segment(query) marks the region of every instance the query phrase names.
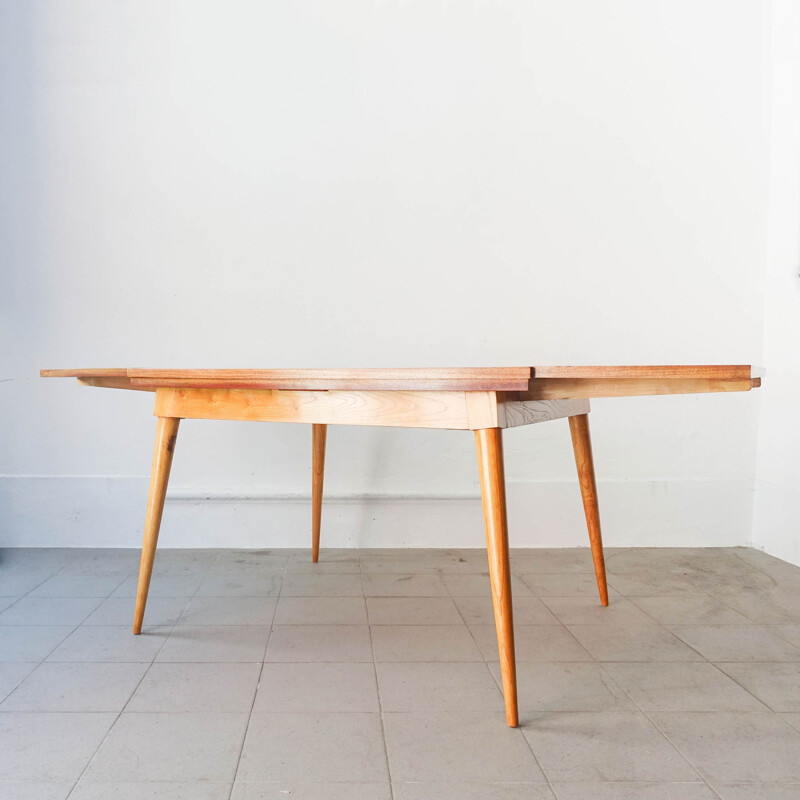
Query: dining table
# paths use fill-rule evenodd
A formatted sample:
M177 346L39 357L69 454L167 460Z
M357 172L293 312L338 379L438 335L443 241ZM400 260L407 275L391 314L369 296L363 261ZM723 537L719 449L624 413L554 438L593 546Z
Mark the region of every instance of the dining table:
M601 398L747 391L761 385L761 375L749 365L629 365L621 366L577 366L326 369L176 369L106 368L41 370L41 377L74 377L81 385L152 392L155 396L156 431L132 632L141 633L179 424L182 419L230 420L311 424L312 459L311 526L311 560L319 560L327 425L353 425L474 431L485 528L488 566L507 724L518 726L517 686L503 452L503 430L564 418L568 419L600 601L606 607L608 599L597 491L589 426L590 399Z

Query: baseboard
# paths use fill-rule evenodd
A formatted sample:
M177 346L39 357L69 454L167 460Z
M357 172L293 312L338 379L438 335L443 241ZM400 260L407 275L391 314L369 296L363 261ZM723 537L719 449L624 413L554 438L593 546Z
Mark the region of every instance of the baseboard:
M798 531L798 521L800 517L800 491L784 485L759 480L755 481L755 498L752 540L752 546L785 561L800 566L800 531Z
M140 545L148 486L146 477L61 477L0 477L0 546L135 547ZM598 484L605 542L609 546L738 546L750 543L753 514L753 482L744 480L673 480L665 481L608 481ZM323 547L479 547L485 544L480 497L467 495L326 496L323 511ZM160 544L167 547L235 547L239 548L306 547L310 538L310 498L303 496L262 496L178 490L170 492L164 512ZM507 486L511 545L518 547L583 547L587 540L580 497L576 481L512 482Z

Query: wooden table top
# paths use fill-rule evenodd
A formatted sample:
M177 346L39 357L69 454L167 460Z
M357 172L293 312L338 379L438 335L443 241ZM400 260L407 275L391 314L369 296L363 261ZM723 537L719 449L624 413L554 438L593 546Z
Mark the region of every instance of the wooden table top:
M761 384L750 365L620 365L616 366L563 366L423 368L321 369L172 369L106 368L42 370L41 377L73 377L88 385L153 391L158 388L227 388L293 390L380 391L480 391L517 392L539 396L590 397L722 391L742 391Z

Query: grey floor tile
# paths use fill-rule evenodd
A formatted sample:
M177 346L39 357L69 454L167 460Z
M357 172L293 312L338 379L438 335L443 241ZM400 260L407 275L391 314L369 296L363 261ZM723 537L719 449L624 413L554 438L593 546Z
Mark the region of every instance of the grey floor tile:
M89 713L84 714L64 713L9 713L0 713L0 781L48 782L76 781L116 718L117 714Z
M371 628L375 662L420 661L483 661L482 657L468 628L464 625L456 626L434 625L429 626L413 625L378 625Z
M391 800L391 790L388 782L358 783L312 783L289 780L280 782L249 782L237 781L234 785L231 800L286 800L287 796L294 800Z
M713 781L740 782L800 782L800 733L773 714L725 712L697 713L669 713L661 712L650 716L676 747L692 761L704 778Z
M593 597L544 597L543 602L555 615L561 622L567 625L610 625L623 626L656 624L654 620L629 600L624 598L618 598L610 599L609 605L604 607Z
M651 617L662 624L749 624L746 617L718 600L708 595L696 595L686 594L681 596L639 597L633 598L634 604L640 608Z
M327 573L315 574L291 573L284 576L281 592L282 596L363 596L362 577L358 574L333 574Z
M28 593L47 580L52 574L48 571L14 572L7 568L0 569L0 597L7 597L18 598Z
M237 575L279 573L284 571L289 559L289 554L277 550L269 552L252 552L237 550L227 550L220 553L215 561L210 565L209 574L219 574L232 573Z
M633 711L637 708L621 688L607 675L599 664L589 662L583 663L545 663L521 662L517 669L518 699L520 714L523 720L535 712L558 711ZM499 663L491 663L492 671L498 686L502 686Z
M800 624L796 624L794 625L777 625L771 626L771 629L780 636L788 641L795 646L800 647Z
M703 660L701 656L669 631L657 625L625 625L611 626L589 625L570 625L569 630L594 658L600 661L690 661Z
M452 599L448 597L367 597L366 601L369 614L369 620L371 625L460 625L464 623Z
M95 783L83 780L78 783L68 800L132 800L228 800L231 789L230 782L210 782L206 781L184 782L109 782Z
M722 800L800 800L800 783L717 783L713 786Z
M284 597L279 599L274 620L274 625L321 625L325 624L344 625L366 625L368 621L365 599L361 597Z
M83 625L132 626L135 608L135 599L126 597L109 597L101 602L99 606L84 620ZM190 597L149 597L146 605L145 622L148 627L157 626L174 626L189 603Z
M75 626L0 626L0 662L37 662L42 660L75 630Z
M282 573L262 575L209 575L202 579L196 591L197 597L214 596L228 597L232 596L273 597L279 594L282 582Z
M553 785L559 800L718 800L717 796L708 785L702 782L668 782L662 783L640 782L555 782Z
M681 781L698 781L698 775L688 762L661 734L644 715L638 712L570 713L557 712L533 715L524 725L523 730L541 766L551 781L653 781L658 782Z
M437 570L443 573L457 573L486 572L488 562L486 548L475 548L473 549L443 550L430 551L426 556L425 561L434 565Z
M0 702L8 696L37 666L37 662L0 662Z
M0 626L13 625L33 626L38 625L78 625L103 601L99 598L75 597L70 598L38 597L25 596L17 601L0 614Z
M178 626L188 625L193 626L209 625L213 626L228 625L271 625L277 603L277 598L267 597L195 597L189 603L178 622Z
M603 668L625 690L641 709L647 712L654 711L767 711L766 707L712 664L701 662L620 662L603 664Z
M774 580L761 570L735 557L725 555L710 559L698 559L687 574L695 588L712 594L721 591L727 594L745 591L769 589L774 585Z
M363 574L393 573L398 574L427 574L432 575L436 574L436 568L432 560L425 558L413 558L413 552L409 551L412 556L406 558L388 557L384 559L376 558L366 558L360 563ZM487 568L484 562L483 569Z
M513 617L515 625L560 625L559 620L538 597L515 597L513 601ZM469 625L494 625L494 609L491 597L456 597L455 603L465 622Z
M515 625L515 648L517 662L526 662L591 661L592 657L571 634L565 627L553 625L541 626ZM498 658L498 649L495 625L484 625L482 626L469 626L484 659L495 662Z
M524 555L512 551L510 558L512 572L523 574L528 573L577 573L581 572L594 573L591 551L589 547L582 547L578 548L548 548L536 549Z
M491 589L488 571L484 570L481 574L442 574L441 580L447 591L452 597L491 597ZM511 585L513 598L533 596L531 589L516 576L512 575Z
M656 569L662 571L688 571L697 569L701 564L712 565L724 557L729 564L740 561L735 555L731 554L728 548L690 548L636 547L613 553L606 553L606 568L612 572L638 572L648 569Z
M666 572L655 569L643 569L638 571L626 573L619 573L612 570L607 574L607 584L621 594L628 597L645 596L662 596L681 595L687 593L697 593L696 587L686 574L680 572L676 573Z
M236 768L239 751L247 725L248 713L126 713L120 716L98 750L84 776L86 783L116 781L171 781L182 782L207 781L232 782Z
M141 635L133 635L130 626L80 626L47 657L48 662L152 662L166 640L170 628L143 629Z
M104 712L121 711L144 675L148 665L139 663L84 663L80 664L43 663L21 683L19 687L0 705L0 711L67 712Z
M676 626L669 626L671 631L709 660L723 662L756 661L800 661L800 648L795 647L765 626L751 625L690 625Z
M30 592L30 597L107 597L119 587L122 581L121 577L99 577L75 575L67 575L55 574Z
M783 720L796 729L800 732L800 713L783 713L779 715Z
M360 574L362 570L358 550L351 550L348 558L338 558L331 560L330 556L321 550L319 562L315 563L311 560L310 550L299 556L293 556L289 558L286 568L286 573L341 574Z
M272 631L264 660L268 662L369 662L373 660L368 626L305 625L303 626L275 626Z
M446 783L393 783L394 800L429 800L434 797L438 800L556 800L556 796L547 784L539 783L515 783L501 782L489 783L485 782L475 783L450 782Z
M719 663L718 667L775 712L800 712L800 663Z
M495 782L500 781L537 783L546 780L518 729L509 729L503 715L496 712L446 712L442 713L385 713L383 719L392 780L398 783L413 782Z
M0 796L7 800L66 800L73 786L73 782L6 782L0 781Z
M128 704L125 712L207 712L211 711L250 712L261 668L259 663L155 663L151 667Z
M158 663L165 662L261 662L264 656L269 635L269 626L179 626L173 629L156 659Z
M5 570L11 570L25 572L37 571L56 572L70 562L85 552L77 548L0 548L0 573Z
M110 548L106 550L97 550L90 554L76 558L68 563L60 570L60 574L79 575L103 577L118 577L123 578L138 571L141 556L138 552L118 550Z
M376 667L382 710L386 712L459 711L466 709L473 711L494 711L502 716L504 707L501 693L485 663L443 663L377 663Z
M599 599L599 591L596 578L593 573L526 573L520 575L521 580L538 596L586 596ZM619 596L618 592L612 587L608 585L609 597Z
M447 596L447 591L442 581L437 574L404 574L382 573L365 573L363 579L364 595L379 597L435 597Z
M343 713L268 713L254 712L251 717L236 779L247 782L264 781L346 782L352 783L389 782L379 714Z
M380 710L374 667L367 663L265 663L263 669L253 710L264 712L376 712Z
M776 624L781 623L792 624L800 621L800 594L791 593L776 587L759 590L736 589L728 584L723 584L719 589L718 596L728 605L732 607L753 622L767 624Z
M148 593L148 602L154 598L167 597L190 597L194 595L202 583L202 577L198 575L186 576L172 576L152 575ZM138 586L138 575L131 575L122 582L113 592L112 597L125 597L136 598Z

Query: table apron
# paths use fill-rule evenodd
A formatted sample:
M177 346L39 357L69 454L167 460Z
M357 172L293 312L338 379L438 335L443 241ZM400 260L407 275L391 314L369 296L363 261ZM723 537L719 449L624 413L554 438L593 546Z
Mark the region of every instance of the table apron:
M589 409L589 399L537 400L520 399L517 393L445 391L392 391L278 390L183 388L166 387L156 389L155 415L161 417L379 426L474 430L497 427L502 428L531 424L587 413Z

